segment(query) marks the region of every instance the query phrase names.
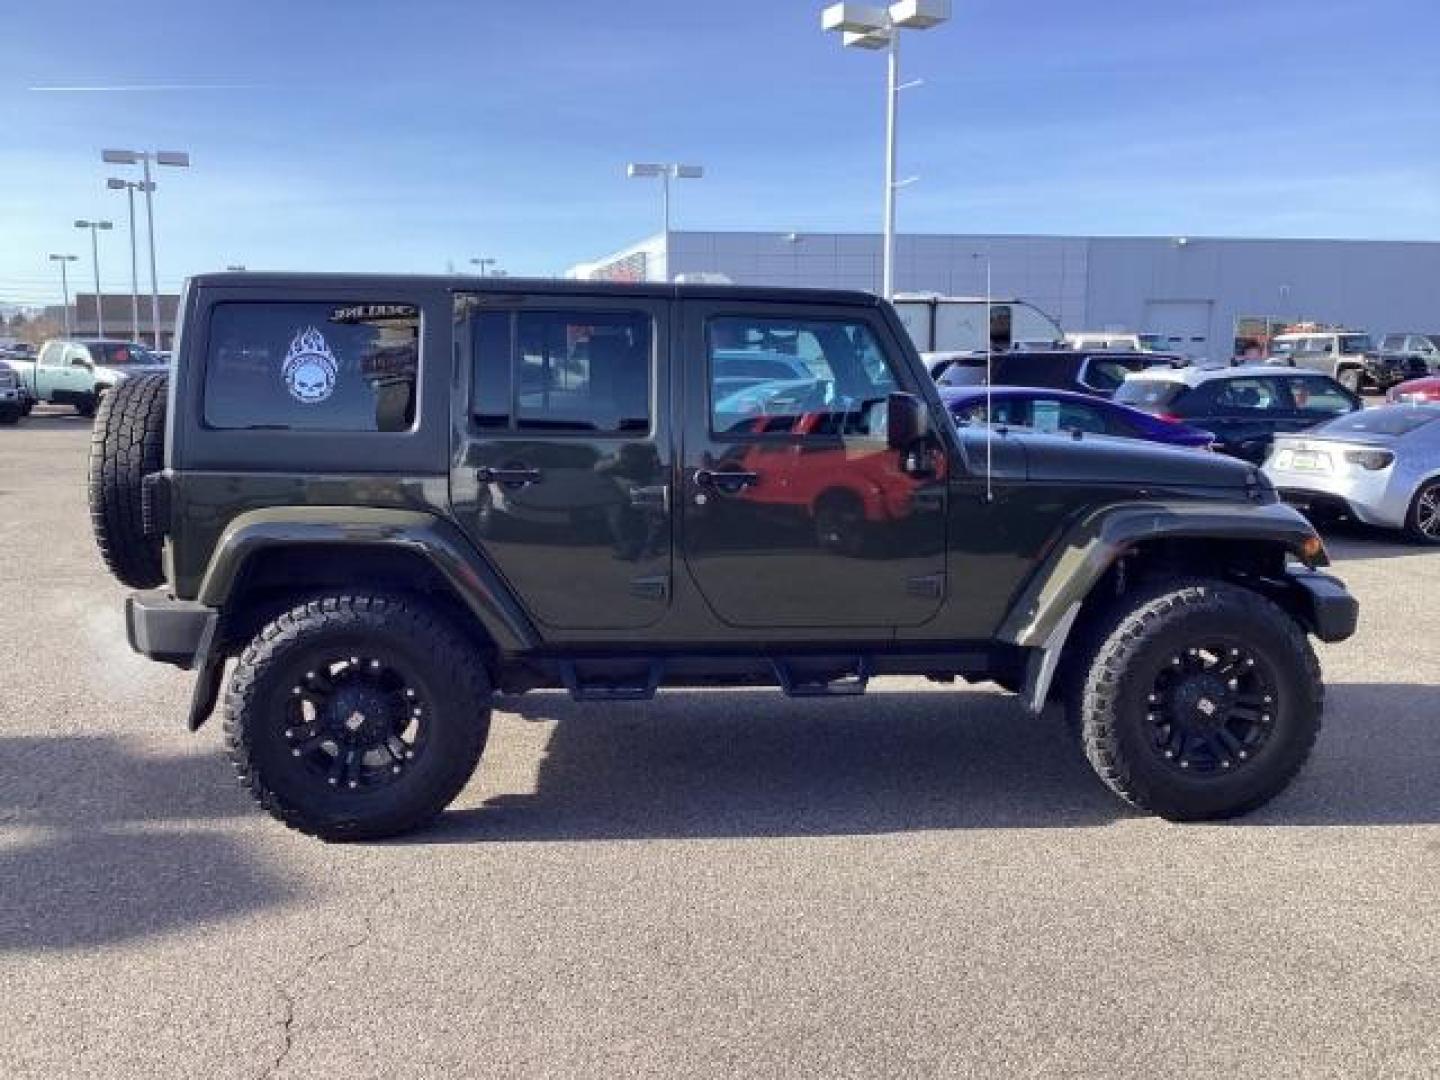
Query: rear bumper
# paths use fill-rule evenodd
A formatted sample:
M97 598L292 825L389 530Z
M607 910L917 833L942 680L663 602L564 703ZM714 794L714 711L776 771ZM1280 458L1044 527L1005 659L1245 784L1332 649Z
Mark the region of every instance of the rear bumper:
M1352 636L1358 625L1359 604L1340 580L1330 575L1311 571L1294 571L1289 576L1308 628L1320 640L1333 643L1345 640Z
M193 601L182 601L158 591L134 593L126 599L126 625L128 642L133 650L153 660L188 669L194 667L198 656L208 653L218 622L218 611Z

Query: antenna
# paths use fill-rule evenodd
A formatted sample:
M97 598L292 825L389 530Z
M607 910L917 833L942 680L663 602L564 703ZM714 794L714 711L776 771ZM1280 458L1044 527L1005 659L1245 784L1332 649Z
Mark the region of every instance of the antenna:
M986 377L985 406L987 422L986 427L986 464L985 475L986 489L985 496L987 504L994 502L993 487L993 444L994 428L993 405L993 345L992 322L992 265L988 252L985 256L985 308L984 335L986 354Z

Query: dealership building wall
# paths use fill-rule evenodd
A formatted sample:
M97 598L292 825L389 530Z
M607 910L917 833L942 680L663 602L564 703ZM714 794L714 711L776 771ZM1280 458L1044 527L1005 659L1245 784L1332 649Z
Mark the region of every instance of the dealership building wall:
M1229 355L1238 319L1311 320L1379 332L1396 329L1440 333L1440 243L1427 242L1146 237L1090 237L904 234L897 238L896 290L984 296L988 260L994 296L1024 298L1054 316L1066 330L1121 329L1164 334L1195 355ZM681 275L721 274L734 283L834 287L879 291L881 276L881 238L875 234L858 234L677 231L648 238L618 253L571 269L570 276L596 279L665 281Z

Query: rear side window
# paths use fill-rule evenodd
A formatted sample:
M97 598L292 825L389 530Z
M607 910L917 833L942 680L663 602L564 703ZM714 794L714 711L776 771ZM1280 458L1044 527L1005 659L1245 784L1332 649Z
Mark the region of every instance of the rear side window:
M651 426L651 372L654 360L652 318L643 312L594 310L554 311L474 311L462 304L457 339L471 353L471 424L482 429L590 433L645 433Z
M205 374L204 421L211 428L333 431L338 432L401 432L414 428L419 354L420 314L414 305L395 303L353 303L337 302L238 302L217 304L212 310Z
M1356 408L1356 403L1343 388L1331 380L1324 378L1313 378L1295 377L1287 381L1295 407L1304 412L1329 416L1345 414Z

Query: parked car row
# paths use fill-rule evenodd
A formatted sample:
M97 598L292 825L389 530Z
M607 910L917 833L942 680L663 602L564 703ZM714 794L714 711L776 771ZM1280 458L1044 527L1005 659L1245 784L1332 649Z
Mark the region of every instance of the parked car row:
M84 416L93 416L101 396L129 376L168 371L168 363L139 343L113 339L57 339L45 342L33 358L13 351L0 360L0 422L11 423L28 414L37 402L68 405ZM13 381L15 408L7 407L7 384Z
M1354 388L1303 363L1187 365L1142 354L1055 352L953 358L937 375L943 401L957 424L1044 433L1140 439L1180 447L1216 450L1261 466L1285 500L1319 517L1345 517L1376 526L1400 530L1416 543L1440 544L1440 376L1404 382L1391 388L1387 406L1366 409Z

